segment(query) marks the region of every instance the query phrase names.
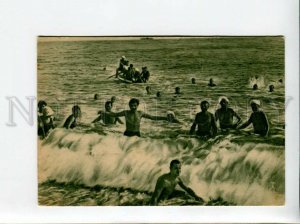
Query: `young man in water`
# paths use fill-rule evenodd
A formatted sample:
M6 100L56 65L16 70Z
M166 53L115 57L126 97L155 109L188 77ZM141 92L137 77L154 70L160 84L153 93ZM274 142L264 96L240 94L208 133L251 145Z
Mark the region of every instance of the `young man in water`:
M182 93L180 87L176 87L175 90L175 94L177 95L181 95Z
M144 67L142 67L142 71L141 76L142 82L146 83L146 81L147 83L150 77L150 73L147 68L146 66Z
M198 125L198 129L196 132L197 135L203 137L213 137L216 135L217 131L217 127L215 119L213 114L207 111L209 107L209 103L207 101L203 101L200 103L201 111L202 112L197 113L194 121L192 127L191 125L190 134L191 136L194 132L197 125Z
M40 138L45 138L50 130L55 128L54 123L54 111L49 107L45 101L42 100L38 102L38 136L42 137Z
M126 110L119 112L115 113L111 112L108 114L113 117L120 117L125 116L126 124L126 129L124 133L124 135L129 137L134 136L139 136L140 138L140 123L142 118L145 118L153 120L163 120L167 121L167 117L155 116L150 115L138 110L137 109L139 105L139 100L135 98L132 98L129 102L129 104L130 110Z
M229 129L234 129L238 126L241 121L241 119L239 115L231 108L228 107L229 101L227 98L228 97L222 97L219 102L221 106L222 107L215 112L215 118L217 122L219 119L220 128L224 130ZM234 125L233 123L233 118L236 117L237 121Z
M211 77L208 84L208 86L213 87L217 86L216 85Z
M177 184L191 196L197 200L203 203L203 199L195 194L195 192L190 188L184 185L182 181L179 177L181 170L181 164L179 160L172 160L170 164L170 172L166 174L164 174L158 178L155 189L150 202L151 205L157 205L160 200L163 200L168 199L177 195L181 195L178 193L184 193L180 191L176 191L175 188Z
M241 125L238 129L243 129L247 127L252 123L253 125L255 135L256 134L258 134L262 136L266 136L268 135L269 127L269 123L267 118L265 114L260 108L260 101L258 100L252 100L250 104L253 112L250 117L248 121Z
M76 105L72 107L72 113L66 120L63 126L64 128L68 129L72 129L76 127L78 125L77 120L80 116L81 118L81 110L79 106L77 105Z
M100 115L91 123L95 123L101 120L102 120L104 124L116 124L117 122L121 124L123 124L123 123L120 118L113 117L108 114L111 112L112 108L113 105L111 101L107 101L105 104L105 112L100 111Z

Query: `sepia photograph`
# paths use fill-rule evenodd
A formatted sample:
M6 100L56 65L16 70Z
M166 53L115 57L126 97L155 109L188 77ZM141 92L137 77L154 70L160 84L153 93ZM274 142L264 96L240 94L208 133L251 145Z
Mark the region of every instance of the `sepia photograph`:
M285 40L283 36L38 36L37 41L37 154L38 204L42 206L279 206L285 205L285 110L289 102L285 95Z

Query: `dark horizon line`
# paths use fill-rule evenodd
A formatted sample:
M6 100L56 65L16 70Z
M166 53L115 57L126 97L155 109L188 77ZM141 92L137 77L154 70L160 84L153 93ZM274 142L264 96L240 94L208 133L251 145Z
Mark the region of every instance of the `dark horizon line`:
M101 36L85 35L38 35L38 37L282 37L285 35L105 35Z

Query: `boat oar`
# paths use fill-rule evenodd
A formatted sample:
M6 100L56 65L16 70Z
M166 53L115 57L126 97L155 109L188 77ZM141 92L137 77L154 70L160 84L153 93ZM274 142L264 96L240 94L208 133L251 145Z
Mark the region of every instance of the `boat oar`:
M115 74L112 75L107 78L108 79L109 79L115 76Z

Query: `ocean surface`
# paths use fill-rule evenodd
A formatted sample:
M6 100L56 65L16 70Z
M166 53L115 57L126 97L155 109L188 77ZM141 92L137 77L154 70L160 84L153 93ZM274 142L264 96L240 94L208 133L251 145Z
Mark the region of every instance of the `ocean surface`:
M55 122L57 126L44 140L38 140L38 157L39 205L148 205L158 177L169 170L170 160L179 159L182 163L181 180L207 202L202 204L188 197L177 198L161 201L160 205L283 205L285 200L285 142L284 39L280 37L227 37L211 38L197 38L122 40L64 41L44 41L40 37L38 43L38 100L45 100L55 112ZM199 101L206 100L210 102L209 111L213 113L219 108L218 100L222 96L227 96L230 105L240 116L245 123L252 111L249 103L251 99L259 99L270 124L269 137L261 137L253 134L252 125L241 131L219 132L217 137L207 140L187 135L196 113L200 111ZM172 124L165 121L155 121L143 119L141 123L141 137L124 137L125 124L110 126L90 123L97 117L97 112L104 109L104 103L113 96L117 97L112 111L128 110L128 101L133 97L140 99L139 110L154 115L166 116L166 112L172 110L181 124ZM126 84L114 79L114 75L119 59L124 54L131 63L141 70L141 66L147 66L151 74L149 83L135 84ZM73 104L78 104L81 108L82 114L79 126L72 130L63 129L62 125L71 112ZM211 77L217 86L211 88L207 85ZM176 86L181 88L182 94L178 96L174 94ZM152 94L146 95L146 86L150 86ZM254 84L258 84L258 91L251 90ZM268 92L271 84L275 87L274 92ZM163 95L159 98L155 97L158 90ZM94 99L94 94L99 94L99 100ZM196 84L191 83L192 78L196 78Z

